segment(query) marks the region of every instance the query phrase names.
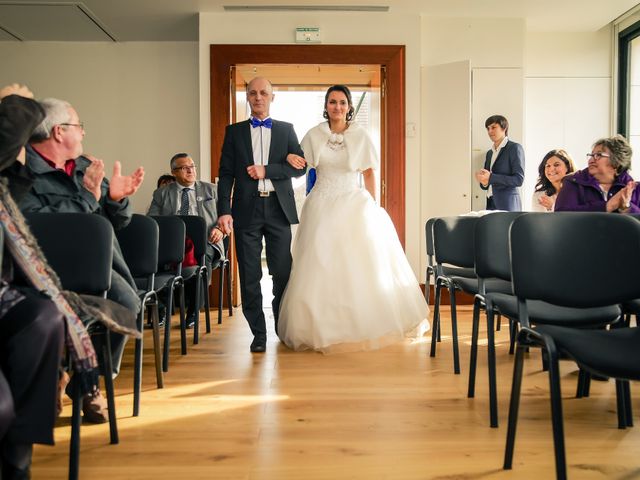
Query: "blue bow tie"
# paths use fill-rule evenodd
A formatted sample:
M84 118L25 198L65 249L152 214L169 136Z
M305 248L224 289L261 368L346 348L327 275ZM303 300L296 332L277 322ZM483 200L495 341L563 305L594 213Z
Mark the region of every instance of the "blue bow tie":
M260 120L254 117L252 117L250 121L251 121L251 126L254 128L262 126L266 128L272 128L272 120L271 118L267 118L264 120Z

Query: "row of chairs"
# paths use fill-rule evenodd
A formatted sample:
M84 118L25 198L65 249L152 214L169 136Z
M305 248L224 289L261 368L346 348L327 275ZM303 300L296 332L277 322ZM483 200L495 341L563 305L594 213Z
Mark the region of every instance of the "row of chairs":
M165 216L151 217L134 214L129 225L115 233L109 221L100 215L67 213L30 213L25 216L47 259L60 278L63 288L80 293L105 296L110 287L114 239L116 237L128 266L136 283L141 305L136 326L141 333L146 319L152 325L157 388L163 388L163 372L168 372L171 325L170 321L174 297L178 298L181 332L181 354L187 354L186 327L184 300L184 281L194 276L196 283L196 317L193 342L197 345L199 336L200 296L204 295L206 326L207 333L211 332L208 295L208 274L205 258L207 236L205 220L196 216ZM111 444L119 442L116 419L109 332L99 324L88 326L91 335L104 337L102 352L98 352L101 373L104 377L108 404ZM72 393L72 432L70 446L69 478L76 479L79 473L80 412L82 400L78 390ZM135 340L133 415L139 416L143 358L143 339ZM160 290L167 292L164 301L168 312L161 358L158 305ZM222 323L224 275L229 263L226 255L211 267L220 271L218 323ZM186 234L192 238L198 266L182 268ZM227 276L227 302L232 316L230 272Z
M509 470L512 465L524 354L531 347L542 347L545 369L549 371L557 478L566 478L566 468L558 364L560 356L574 359L580 368L577 397L588 396L590 373L616 378L619 429L632 425L630 390L628 380L640 379L640 329L628 327L623 321L621 304L631 313L640 295L640 284L634 281L640 265L640 222L631 216L576 213L532 214L500 212L480 217L456 217L432 219L427 223L427 249L432 248L435 262L429 264L436 286L432 348L433 355L439 332L439 288L448 287L452 300L452 323L454 350L454 372L457 359L455 300L456 289L475 294L474 302L468 397L474 397L480 311L485 310L487 319L490 425L497 428L497 398L494 332L496 313L509 318L512 343L517 343L504 467ZM454 275L464 269L472 269L474 276L467 270L468 276ZM615 282L601 280L616 278Z

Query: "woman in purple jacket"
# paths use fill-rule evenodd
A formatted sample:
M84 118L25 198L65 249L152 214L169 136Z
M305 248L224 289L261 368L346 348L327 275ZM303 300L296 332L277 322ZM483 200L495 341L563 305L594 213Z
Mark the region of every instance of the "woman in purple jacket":
M640 213L640 190L628 172L631 165L632 149L624 136L617 135L613 137L600 139L593 145L591 153L587 154L588 160L587 168L565 177L555 204L555 211L592 211L634 213Z

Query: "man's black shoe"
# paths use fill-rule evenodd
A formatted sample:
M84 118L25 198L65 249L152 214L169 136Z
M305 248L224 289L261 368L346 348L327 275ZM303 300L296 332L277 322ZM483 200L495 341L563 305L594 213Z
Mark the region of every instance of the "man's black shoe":
M191 329L194 328L195 324L196 317L196 313L194 312L195 313L187 314L186 321L186 327L187 329Z
M255 337L250 346L250 351L253 353L264 353L266 350L266 338L262 337Z

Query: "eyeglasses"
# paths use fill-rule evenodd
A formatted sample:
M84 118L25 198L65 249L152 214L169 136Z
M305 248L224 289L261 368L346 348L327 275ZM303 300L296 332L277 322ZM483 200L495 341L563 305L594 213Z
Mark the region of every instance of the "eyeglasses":
M83 130L84 130L84 124L82 123L72 124L74 123L61 123L58 125L65 126L71 126L78 127Z
M183 166L174 168L174 170L180 170L184 173L188 173L192 171L195 171L196 168L195 165L190 165L192 166Z
M591 159L592 158L597 161L598 160L599 160L602 158L610 158L610 155L606 153L596 152L594 153L588 153L586 154L587 160Z

